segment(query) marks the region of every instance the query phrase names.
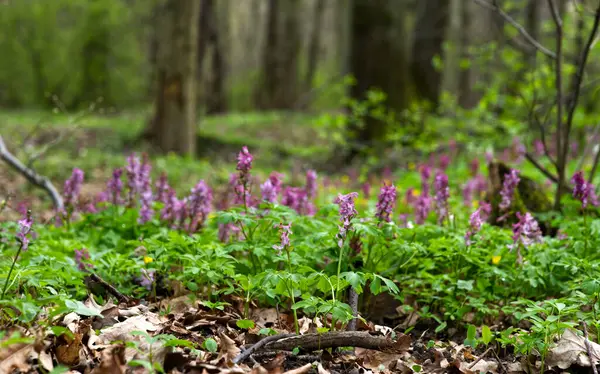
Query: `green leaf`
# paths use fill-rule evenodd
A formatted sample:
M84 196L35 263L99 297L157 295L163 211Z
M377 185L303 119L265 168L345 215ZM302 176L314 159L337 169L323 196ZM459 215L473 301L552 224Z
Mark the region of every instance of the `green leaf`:
M366 282L366 280L364 276L365 275L361 273L351 272L345 272L340 274L340 276L346 280L352 287L356 292L357 294L361 294L363 290L363 286Z
M475 326L470 324L468 327L467 332L467 337L464 342L465 346L470 346L474 348L476 348L477 344L476 335L476 328Z
M460 289L464 290L469 291L473 290L473 286L474 282L473 280L466 281L462 280L458 280L457 283L457 287Z
M206 350L212 353L216 353L218 350L218 345L216 341L212 338L208 338L202 343L202 347Z
M95 316L102 317L102 315L99 311L89 308L79 301L67 300L65 302L66 307L70 310L74 312L79 315L86 316Z
M242 329L251 329L255 327L255 325L254 321L246 319L241 319L243 320L238 320L236 323L237 327L241 328Z
M265 335L269 336L272 335L276 335L277 333L277 331L271 328L263 328L258 331L259 335Z
M489 327L487 325L483 325L482 328L482 340L485 345L488 345L491 341L493 336L491 331Z

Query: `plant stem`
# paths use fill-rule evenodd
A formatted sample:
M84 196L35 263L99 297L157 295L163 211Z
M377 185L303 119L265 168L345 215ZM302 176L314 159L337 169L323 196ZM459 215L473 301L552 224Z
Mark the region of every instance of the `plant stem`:
M294 323L295 329L297 336L299 333L299 328L298 323L297 310L292 307L292 308L294 319ZM286 251L287 255L289 272L290 272L290 277L293 273L292 269L290 251L289 247L286 247ZM293 287L288 287L288 292L290 292L290 294L292 302L292 306L295 304L295 300Z
M14 269L14 267L23 248L23 243L21 243L8 273L7 276L0 299L4 299L5 294L7 289L10 278L11 275Z

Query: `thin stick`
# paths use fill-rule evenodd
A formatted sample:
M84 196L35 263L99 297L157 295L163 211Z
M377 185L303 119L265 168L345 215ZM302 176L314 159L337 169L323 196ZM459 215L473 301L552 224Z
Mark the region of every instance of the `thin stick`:
M514 27L532 46L543 54L553 59L556 59L557 54L545 47L532 37L525 29L525 28L499 7L484 0L473 0L478 4L488 9L496 11L500 16Z
M350 331L356 331L358 312L358 295L354 288L350 287L349 292L348 298L349 300L349 304L352 310L353 317L350 321L347 326L347 330Z
M90 275L90 279L96 282L101 284L108 292L114 296L121 302L128 304L131 302L130 298L118 291L115 287L108 283L97 275L98 274L92 273Z
M541 172L555 183L558 183L558 178L555 176L550 172L534 158L529 152L525 153L525 156L527 159L529 161Z
M406 350L410 345L410 337L404 335L400 337L398 341L394 341L387 337L372 335L368 332L344 331L337 331L325 333L314 333L302 335L295 335L266 344L264 348L268 350L281 350L290 351L297 347L305 351L312 351L330 348L347 347L357 347L375 350L385 351L389 350L398 351Z
M594 374L598 374L598 372L591 351L591 347L590 342L588 337L587 324L585 321L582 321L583 330L584 332L585 342L588 358L589 356L591 366L594 373Z
M467 368L467 369L471 369L472 368L480 361L491 351L492 347L490 347L485 351L484 351L482 355L480 355L478 359L471 363Z
M56 209L63 209L63 200L61 196L49 179L36 173L34 170L27 167L8 150L1 135L0 136L0 159L4 160L6 163L26 178L32 184L45 190L51 198Z
M244 351L234 358L232 362L235 364L241 363L250 356L256 351L264 346L268 343L272 342L289 337L296 335L294 334L280 334L276 335L272 335L264 338Z

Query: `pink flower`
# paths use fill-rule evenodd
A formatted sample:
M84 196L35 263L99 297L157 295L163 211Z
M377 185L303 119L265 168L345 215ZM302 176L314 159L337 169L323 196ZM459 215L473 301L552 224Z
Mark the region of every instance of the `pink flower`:
M253 156L250 153L247 146L243 146L237 157L238 162L236 168L240 173L241 179L244 180L246 179L252 167Z
M519 170L511 169L509 173L504 175L504 179L502 188L500 192L501 197L501 201L499 205L500 211L502 212L507 211L511 204L514 194L515 189L520 181L519 174Z
M598 200L595 193L594 186L590 183L586 181L583 175L583 171L577 171L571 179L571 183L575 184L573 191L573 197L581 201L583 210L587 207L588 203L590 203L594 206L598 206Z
M84 178L84 172L78 168L74 168L71 177L65 181L64 186L63 194L65 207L69 208L74 209L77 203L81 188Z
M308 170L306 174L306 190L307 196L309 199L313 199L316 195L317 189L317 175L316 171L312 170Z
M340 220L343 224L339 227L338 240L338 245L341 249L342 247L348 231L352 231L352 226L351 221L358 213L355 208L354 200L359 194L355 192L352 192L346 195L338 194L338 197L333 201L339 205L339 210Z
M74 254L75 261L79 270L84 271L88 269L93 268L93 266L91 263L85 262L85 260L89 260L90 256L88 251L85 247L80 249L75 249L75 256Z
M290 240L289 236L292 234L291 227L292 224L290 222L287 226L282 223L279 224L274 227L279 228L280 232L280 244L278 245L273 245L273 248L278 250L278 253L281 254L282 250L287 249L290 245Z
M376 207L376 212L375 217L380 221L390 222L391 220L390 216L396 204L397 192L396 188L393 184L388 186L384 185L381 188Z
M123 186L123 182L122 184L121 177L123 172L122 168L118 168L113 171L112 177L107 184L107 188L106 192L109 197L110 195L110 200L112 204L117 205L122 202L121 193Z
M516 214L519 221L513 225L513 239L514 243L513 248L517 247L517 261L519 264L523 262L521 251L521 243L525 248L534 243L538 243L542 241L542 233L537 222L529 212L522 214L518 211Z
M449 193L448 178L446 174L439 172L436 176L434 182L435 196L434 200L435 202L435 206L438 217L438 224L442 223L444 219L448 217L448 203Z
M16 235L17 240L21 243L21 249L24 253L28 248L30 241L31 234L33 222L30 212L28 212L26 217L18 221L19 230Z

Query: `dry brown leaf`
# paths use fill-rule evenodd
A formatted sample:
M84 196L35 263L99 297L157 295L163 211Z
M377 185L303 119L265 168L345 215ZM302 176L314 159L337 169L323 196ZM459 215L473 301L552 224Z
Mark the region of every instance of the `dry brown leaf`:
M223 359L225 360L225 364L229 367L233 366L232 360L238 355L241 351L237 346L234 340L232 339L224 333L220 331L219 335L220 339L220 350L217 359L210 363L216 364Z
M494 374L498 373L498 363L495 361L488 361L481 359L474 365L470 368L471 363L461 362L460 367L461 372L469 374L474 373L485 373Z
M76 332L73 337L64 334L59 338L59 342L55 350L57 361L62 364L69 366L73 366L77 365L80 361L80 352L83 346L82 343L82 335L80 332Z
M312 368L312 364L307 364L305 365L295 369L289 370L283 373L284 374L304 374L309 372Z
M34 349L34 344L17 344L8 347L2 351L0 351L0 373L10 373L16 370L26 371L31 367L27 362L29 357L32 353Z
M317 368L318 374L331 374L330 371L325 369L322 365L322 363L319 363Z
M38 353L38 359L42 367L48 371L52 371L54 369L53 360L50 354L44 350Z
M102 351L101 354L100 364L92 370L90 374L124 374L126 369L125 349L123 345L116 345Z
M571 329L567 329L554 347L550 350L547 361L547 366L552 367L556 366L562 369L566 369L574 364L581 366L590 367L591 365L589 357L587 355L587 350L584 337L579 335ZM596 363L600 358L600 345L592 341L589 341L591 353Z

